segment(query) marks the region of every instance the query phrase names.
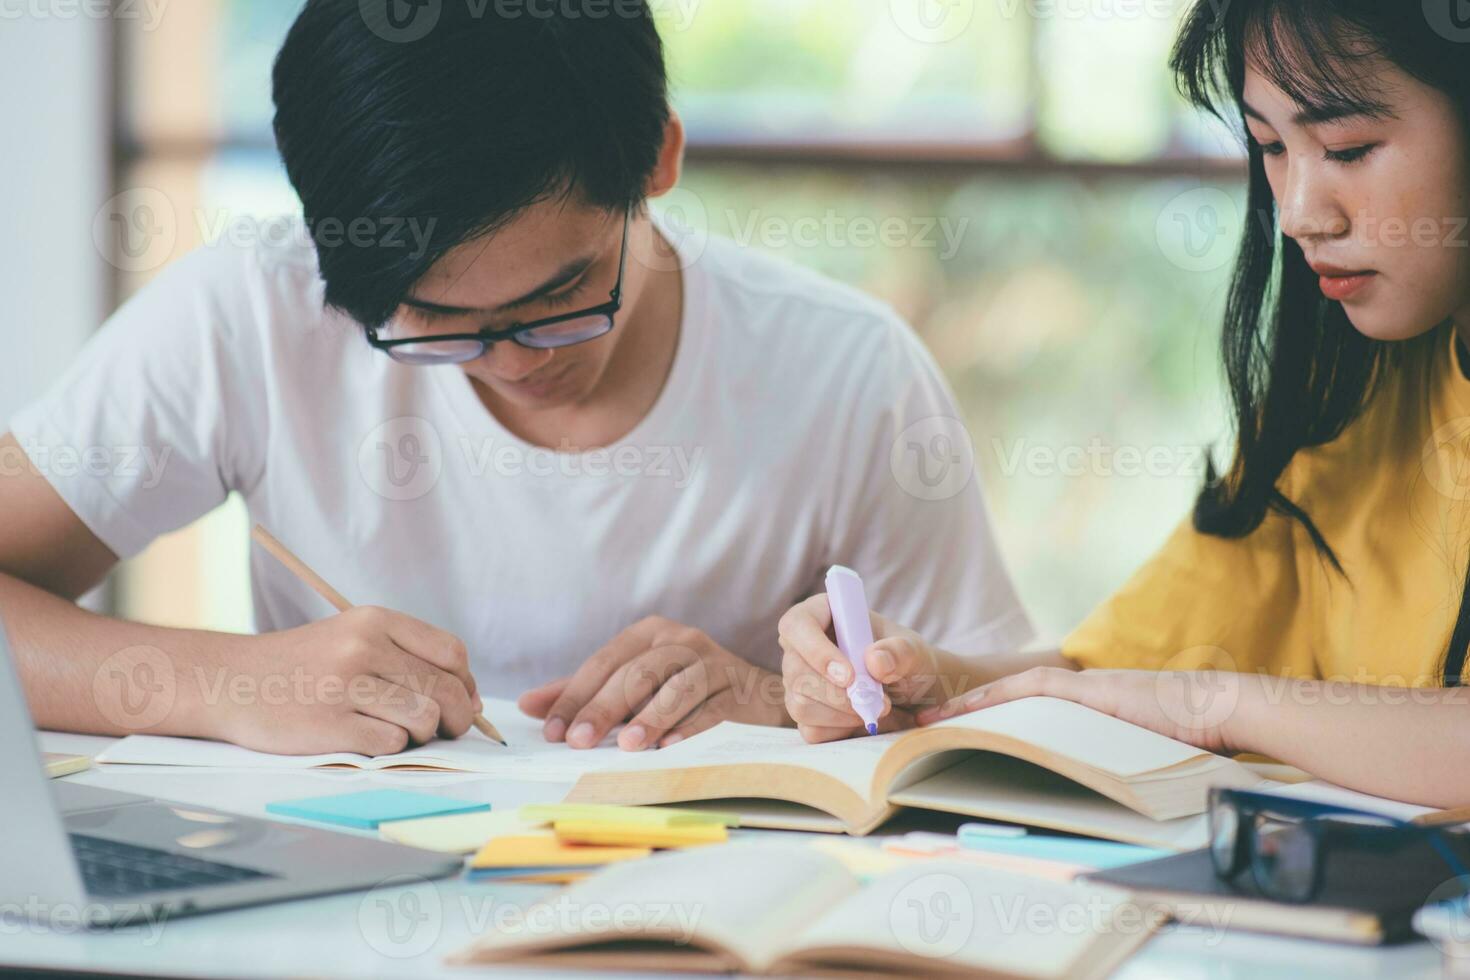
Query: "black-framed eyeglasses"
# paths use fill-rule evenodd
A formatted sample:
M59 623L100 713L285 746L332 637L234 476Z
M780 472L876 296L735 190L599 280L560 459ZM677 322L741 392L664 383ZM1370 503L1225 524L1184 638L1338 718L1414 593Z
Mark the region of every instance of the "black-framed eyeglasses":
M540 350L564 348L598 339L614 330L616 314L621 310L632 211L625 213L618 276L608 301L592 308L545 318L499 330L486 329L473 333L384 338L376 328L367 330L369 344L401 363L418 366L468 363L483 356L494 344L509 341L527 348Z
M1457 877L1468 873L1439 829L1356 809L1262 793L1216 788L1211 790L1209 806L1210 852L1216 876L1229 882L1249 867L1256 887L1266 898L1295 903L1309 902L1321 891L1325 865L1335 845L1339 847L1397 847L1419 839L1429 842Z

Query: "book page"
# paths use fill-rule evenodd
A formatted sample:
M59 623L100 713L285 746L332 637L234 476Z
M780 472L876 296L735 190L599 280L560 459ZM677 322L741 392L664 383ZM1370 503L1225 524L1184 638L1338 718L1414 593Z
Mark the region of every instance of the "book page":
M1114 958L1120 945L1132 948L1146 939L1154 926L1129 910L1119 915L1128 897L1112 888L1067 884L954 862L933 860L917 862L879 877L822 916L794 939L781 958L782 969L792 962L806 968L821 964L839 968L873 963L872 953L908 962L905 972L947 974L981 972L1011 976L1059 978L1083 975L1102 965L1099 960Z
M1207 818L1203 815L1158 821L1138 813L1097 792L1032 763L993 753L975 753L960 763L889 796L890 802L905 806L1010 822L1178 851L1204 847L1208 842Z
M811 769L840 780L865 800L871 796L874 773L883 754L901 736L896 733L822 744L808 744L795 729L780 728L724 722L719 725L668 748L652 753L641 753L618 767L625 770L642 771L753 764L781 764Z
M1375 813L1406 821L1438 812L1433 808L1393 800L1352 791L1324 781L1314 780L1309 782L1288 785L1271 783L1257 787L1258 791L1315 802Z
M1034 697L986 708L939 723L930 727L961 728L1007 736L1122 779L1148 774L1191 760L1209 756L1208 752L1071 702L1055 698Z
M807 924L859 889L858 881L838 860L803 845L778 843L734 843L724 846L668 852L652 858L615 865L553 897L550 901L567 912L554 918L555 934L528 926L538 921L533 909L526 914L526 930L501 930L486 936L457 960L469 961L519 959L515 952L570 948L566 939L589 939L600 943L654 939L686 944L695 936L736 953L750 969L762 970L775 950L785 947Z

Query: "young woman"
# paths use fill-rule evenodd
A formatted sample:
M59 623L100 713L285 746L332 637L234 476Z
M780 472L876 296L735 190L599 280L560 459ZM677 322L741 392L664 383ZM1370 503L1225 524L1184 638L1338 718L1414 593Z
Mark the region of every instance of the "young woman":
M1038 694L1069 699L1216 752L1264 754L1357 790L1434 806L1470 805L1470 693L1460 686L1470 632L1470 476L1460 465L1470 430L1470 35L1414 4L1351 0L1237 0L1224 9L1202 1L1187 17L1172 60L1183 90L1196 104L1244 125L1248 141L1250 214L1227 308L1223 346L1238 433L1232 466L1203 489L1193 514L1156 556L1053 653L976 661L934 650L912 632L878 616L879 641L865 656L893 703L885 724L899 728ZM781 626L789 711L810 741L846 737L857 727L841 690L850 669L826 635L831 615L821 595L789 611Z

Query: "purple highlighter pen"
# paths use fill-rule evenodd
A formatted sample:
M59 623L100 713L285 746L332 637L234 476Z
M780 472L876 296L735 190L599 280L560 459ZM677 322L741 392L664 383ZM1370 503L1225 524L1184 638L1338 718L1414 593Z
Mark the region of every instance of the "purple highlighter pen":
M854 570L839 565L831 567L826 577L826 588L838 646L846 656L854 672L854 679L847 688L849 702L864 723L869 735L876 735L884 700L883 689L870 675L865 665L864 654L874 641L869 611L861 578Z

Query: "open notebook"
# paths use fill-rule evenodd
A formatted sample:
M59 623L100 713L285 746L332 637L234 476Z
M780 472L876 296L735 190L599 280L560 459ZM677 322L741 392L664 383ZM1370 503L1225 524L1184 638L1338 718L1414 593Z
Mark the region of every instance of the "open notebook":
M570 782L585 773L621 764L630 757L616 748L610 736L601 747L576 752L563 744L547 743L542 734L542 722L523 715L512 701L485 699L486 712L509 744L503 747L472 729L458 740L438 740L394 755L373 757L350 753L292 756L257 752L230 744L208 740L142 735L127 736L97 756L98 763L258 769L351 768L367 770L422 769L464 772L535 781Z
M593 970L736 972L764 974L1082 978L1107 976L1151 935L1158 918L1129 904L1127 893L1104 887L1065 884L1012 875L959 862L925 861L884 874L865 885L840 860L812 848L786 844L752 843L677 852L612 867L525 912L524 922L505 923L450 960L462 964L506 963Z
M805 745L795 731L727 723L655 754L636 756L614 769L583 774L567 799L571 802L654 804L720 799L758 798L799 804L833 815L848 833L863 834L876 828L903 806L1000 819L1177 850L1204 846L1204 813L1210 786L1254 787L1262 780L1243 765L1070 702L1049 698L1029 698L964 715L927 728L820 745ZM778 811L764 820L747 820L748 826L785 826Z

